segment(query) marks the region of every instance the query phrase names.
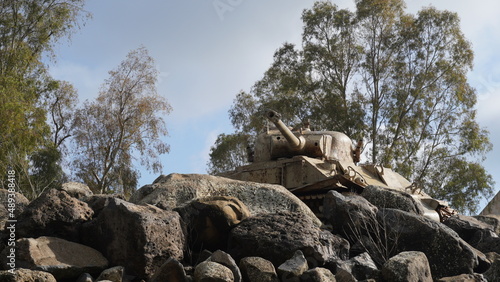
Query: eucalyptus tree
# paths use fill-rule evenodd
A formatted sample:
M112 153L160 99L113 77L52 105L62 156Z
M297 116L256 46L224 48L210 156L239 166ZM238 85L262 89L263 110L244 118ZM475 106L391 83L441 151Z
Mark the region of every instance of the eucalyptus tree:
M440 11L432 7L424 8L414 15L405 12L405 3L401 0L357 0L355 12L340 8L328 1L317 2L301 15L304 24L301 47L286 43L276 51L272 65L248 92L239 92L229 113L237 134L247 133L254 135L263 128L264 120L259 113L266 107L282 112L285 123L294 124L307 120L319 130L327 129L341 131L356 139L363 138L366 144L364 155L368 157L367 161L391 167L434 196L451 201L452 206L462 211L475 212L480 196L490 196L494 187L492 179L480 163L491 148L487 132L478 125L475 115L476 91L467 81L467 74L473 67L473 49L461 31L459 15L448 11ZM222 161L214 159L225 154L213 155L210 164L212 173ZM221 141L212 147L213 152L227 146Z

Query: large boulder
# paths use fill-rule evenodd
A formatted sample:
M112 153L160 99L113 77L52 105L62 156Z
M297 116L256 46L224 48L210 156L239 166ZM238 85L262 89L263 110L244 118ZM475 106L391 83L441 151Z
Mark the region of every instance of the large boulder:
M90 188L86 185L82 183L76 182L66 182L68 183L63 183L59 189L59 190L64 191L74 198L80 199L84 197L88 197L93 195L93 193Z
M4 211L8 214L11 214L9 219L16 219L17 216L23 212L25 208L30 202L22 193L16 192L12 190L0 189L0 210ZM0 228L3 228L4 223L0 225ZM5 218L0 218L1 221ZM7 220L7 218L4 219Z
M407 212L393 209L380 209L377 215L379 221L382 226L383 233L391 235L380 242L388 241L388 246L381 245L380 248L386 248L389 246L397 253L405 251L419 251L424 253L428 259L432 274L434 279L462 274L472 274L476 268L484 267L485 259L484 255L478 256L478 252L457 235L458 234L445 225L422 216L415 215Z
M308 270L308 263L302 252L299 250L297 250L292 258L289 259L283 263L278 267L277 272L282 281L299 281L301 276L304 272Z
M16 240L16 266L30 269L43 271L51 273L57 280L70 279L77 279L82 273L98 274L108 266L108 260L98 251L87 246L54 237L45 237L43 236L36 239L32 238L24 238ZM2 259L8 255L2 252Z
M18 192L15 192L13 188L9 188L9 190L4 189L0 189L0 232L5 230L5 225L8 220L17 220L17 218L24 210L29 203L29 200L22 194Z
M186 273L182 264L178 261L172 258L170 258L158 269L150 280L150 282L161 282L165 281L180 282L188 282L187 278Z
M0 271L0 281L5 282L57 282L53 275L47 272L42 271L19 268L12 272L7 270L3 271Z
M415 251L411 251L409 252L403 252L390 258L384 265L382 269L382 276L386 281L399 282L433 282L428 260L424 253Z
M334 274L328 269L319 267L315 267L304 272L301 277L301 281L314 282L335 282L337 281Z
M153 184L142 187L131 196L130 202L138 204L150 204L166 210L171 210L184 205L194 199L216 196L228 196L237 198L246 205L252 215L275 213L280 211L301 212L311 218L316 225L321 226L321 222L304 203L285 188L279 185L265 184L241 181L215 176L195 174L171 174L166 176L162 175L155 180Z
M276 271L274 265L270 261L260 257L246 257L240 260L239 267L241 271L243 280L245 282L257 281L264 282L279 282Z
M379 208L392 208L410 212L415 214L422 215L425 213L425 210L421 203L417 202L410 194L405 192L387 188L376 186L371 185L364 188L361 194L367 200L372 204Z
M195 267L194 280L202 282L206 281L209 282L233 282L234 280L233 273L230 269L223 265L215 262L209 261L204 261L199 264Z
M486 214L488 215L482 215L472 216L475 218L480 221L485 223L491 226L492 227L494 232L498 235L500 235L500 215L490 214Z
M98 217L92 221L85 224L82 230L82 241L86 244L95 248L103 253L109 260L112 265L123 265L129 274L144 278L151 278L155 271L171 257L177 260L182 260L185 247L185 238L180 221L180 217L177 212L163 210L150 205L146 206L137 205L118 199L109 199L109 204L103 208Z
M500 253L500 239L497 234L493 231L494 227L473 217L461 215L454 215L446 220L444 224L452 229L463 239L472 246L480 251L484 253L493 252Z
M241 274L240 270L234 259L228 254L220 250L217 250L206 260L218 263L223 265L230 269L233 272L234 282L240 282L242 281Z
M361 236L372 232L378 227L377 218L377 214L378 208L373 205L364 198L356 194L352 194L345 196L335 191L331 190L325 195L323 206L323 212L326 222L332 226L332 232L346 238L353 244L357 242Z
M349 244L346 240L321 229L315 225L311 218L301 213L282 212L282 213L260 215L251 217L244 220L237 226L231 230L228 245L228 251L236 261L248 256L254 256L261 257L270 261L277 267L287 260L292 257L297 250L301 250L311 267L324 265L326 261L335 258L347 259L349 249Z
M365 252L357 256L353 257L346 261L339 262L337 267L346 271L350 273L358 280L365 280L370 279L379 280L380 272L375 263L371 257L367 252Z
M205 249L210 251L225 250L227 246L227 241L231 228L240 223L244 219L251 215L246 205L236 198L227 196L213 196L215 197L200 198L192 201L183 207L176 210L181 216L188 231L189 241L189 246L192 251L197 253Z
M55 189L51 189L32 201L19 216L17 219L16 231L19 238L27 238L43 236L50 236L63 238L72 241L78 242L80 228L83 223L89 221L93 215L93 210L85 203L77 199L72 197L64 191L59 191Z

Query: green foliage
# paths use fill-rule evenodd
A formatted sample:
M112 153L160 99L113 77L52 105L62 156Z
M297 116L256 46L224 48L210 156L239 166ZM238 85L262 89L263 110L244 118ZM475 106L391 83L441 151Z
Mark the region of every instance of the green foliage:
M475 120L476 92L467 82L467 73L472 69L473 51L460 29L460 19L456 13L438 10L432 7L424 8L415 15L404 13L405 3L401 0L357 0L355 12L340 9L329 1L316 2L312 8L304 11L302 17L303 23L302 50L287 42L274 53L274 61L261 79L257 81L249 93L239 92L229 113L237 134L257 134L266 125L260 111L269 107L281 113L285 123L294 125L309 120L315 130L335 130L343 132L356 139L364 138L367 145L365 152L371 162L391 167L434 196L450 200L453 207L463 211L475 211L479 195L490 196L494 184L491 177L480 164L485 155L491 148L487 131L481 129ZM221 152L244 153L230 147L230 143L217 141L209 164L211 171L221 171L232 167L234 155ZM473 176L467 170L475 172Z
M52 50L55 43L60 39L68 36L80 23L82 12L84 0L6 0L0 2L0 133L0 171L7 171L7 168L16 168L19 177L18 182L21 190L29 196L36 196L44 185L34 184L32 177L40 179L39 171L50 168L34 167L32 165L49 165L44 161L36 162L41 156L52 150L47 141L51 133L50 127L46 122L46 110L43 105L43 97L56 88L46 71L46 67L42 62L42 56L53 56ZM58 158L50 158L54 161ZM3 174L0 178L3 181Z
M245 165L248 160L249 140L250 136L245 134L232 134L228 135L224 134L219 134L215 143L211 148L210 159L214 161L208 163L208 173L213 175L234 169L235 167Z
M117 69L109 72L110 76L105 82L100 93L95 101L86 101L83 106L76 114L74 134L75 149L75 158L73 165L76 175L96 193L122 192L127 195L132 193L136 188L138 175L138 171L133 169L134 152L138 154L140 163L150 170L158 172L162 169L158 156L169 151L169 146L160 140L160 136L167 135L166 126L160 114L168 114L171 110L169 103L162 97L157 94L156 85L158 74L153 61L144 47L130 52Z

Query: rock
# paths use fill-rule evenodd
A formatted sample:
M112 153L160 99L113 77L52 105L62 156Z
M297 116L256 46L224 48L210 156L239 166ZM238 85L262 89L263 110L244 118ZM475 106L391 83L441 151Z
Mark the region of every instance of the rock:
M260 257L246 257L240 260L239 267L241 271L242 277L244 282L251 282L255 281L268 282L279 282L275 269L274 265L269 261Z
M16 241L16 265L20 267L43 271L51 273L57 280L66 279L75 279L84 273L98 274L108 266L108 261L100 252L87 246L54 237L40 237L36 239L30 238L21 238ZM2 253L2 259L8 254Z
M163 175L157 178L151 185L147 185L141 188L131 196L130 202L138 204L149 204L157 206L163 209L171 210L184 205L194 199L216 196L228 196L237 198L246 205L252 215L275 213L281 211L300 212L310 217L317 226L321 226L321 222L305 204L285 188L279 185L265 184L241 181L215 176L195 174L171 174L167 176Z
M429 263L425 254L421 252L413 251L402 252L388 260L384 265L382 269L382 276L386 281L401 282L424 282L426 281L431 282L433 281L430 268Z
M116 266L105 270L100 274L96 280L97 281L104 281L121 282L123 281L124 273L124 267L122 266Z
M0 281L5 282L57 282L53 275L47 272L42 271L32 270L21 268L17 268L12 274L9 270L0 271Z
M487 271L483 273L485 279L486 277L487 281L500 281L500 259L496 258L498 259L493 260L493 261L490 267Z
M9 192L9 190L5 189L0 189L0 203L1 203L0 207L3 206L7 212L10 208L13 214L13 218L10 219L14 219L18 217L24 210L29 203L30 202L23 194L14 191L13 193ZM14 195L13 198L11 195L9 198L9 194ZM0 227L1 228L3 228L4 223ZM15 202L12 201L15 200Z
M333 275L331 271L328 269L319 267L315 267L304 272L300 278L301 280L299 281L308 282L336 282L335 275Z
M215 262L209 261L204 261L196 266L194 274L194 280L201 282L229 282L234 281L233 273L230 269L223 265Z
M470 246L453 231L445 225L422 216L419 216L402 211L391 209L381 209L378 214L379 221L384 227L382 228L385 234L390 234L389 244L396 253L410 250L424 252L429 262L430 268L434 279L462 274L472 274L476 268L486 261L484 255L480 258L477 251ZM389 247L381 245L381 248Z
M100 194L96 195L93 195L81 198L81 201L87 203L90 208L94 211L94 217L97 217L102 210L114 199L119 199L123 200L125 199L121 196L123 195L115 194Z
M492 227L494 232L498 235L500 235L500 215L490 214L486 215L482 215L474 216L473 217L480 221L485 223L491 226Z
M214 196L205 198L195 199L185 206L181 208L175 209L181 216L189 232L189 243L190 249L196 252L206 249L213 251L220 249L225 250L227 246L227 241L230 229L244 219L250 216L250 213L245 205L236 198L225 196Z
M353 274L346 270L341 268L340 267L335 275L335 277L336 281L349 282L355 282L359 281L353 276Z
M39 197L31 202L19 216L16 228L18 238L27 238L43 236L51 236L58 237L77 242L79 241L79 233L81 225L92 218L93 212L86 203L72 197L63 191L59 191L55 189L51 189L43 194Z
M185 238L178 213L171 211L166 211L153 206L139 206L113 197L108 205L103 208L98 217L84 225L82 232L82 241L102 252L109 260L111 264L124 266L131 275L138 276L143 279L149 279L161 265L162 265L171 257L177 260L182 260L185 247Z
M220 250L216 250L208 259L208 261L210 261L218 263L223 265L230 269L233 273L234 281L236 282L240 282L242 281L241 274L240 270L234 259L228 254Z
M392 208L401 210L420 215L424 215L425 210L421 203L417 202L410 194L405 192L387 188L377 186L369 185L363 189L362 196L375 206L379 208Z
M365 252L348 260L343 262L340 267L351 273L357 280L361 280L372 279L378 280L380 272L377 267L375 263L367 252Z
M308 263L301 250L297 250L294 254L292 258L289 259L283 263L279 266L277 272L282 281L300 281L299 277L308 269Z
M480 274L462 274L457 276L449 277L445 277L438 280L436 281L441 282L481 282L494 281L498 281L496 280L487 280Z
M331 190L326 195L324 199L323 212L326 222L330 224L333 228L332 232L335 234L339 234L350 241L353 245L358 240L361 235L369 233L373 231L372 229L378 226L376 216L378 209L364 198L358 195L353 195L345 196L335 191Z
M236 260L249 256L257 256L269 260L277 267L294 255L295 251L301 250L311 267L323 265L328 260L334 257L339 257L344 259L348 257L349 244L346 240L321 229L315 225L311 218L306 216L301 213L296 213L282 212L284 213L268 214L250 217L244 220L237 226L231 230L228 245L228 252Z
M470 240L468 243L475 248L480 251L484 253L493 252L500 253L500 239L496 233L491 230L484 229L482 230L478 230Z
M169 258L155 273L149 282L161 282L165 281L174 282L188 282L187 278L186 273L182 264L178 261L172 258Z
M81 274L75 282L94 282L94 280L92 276L88 273L84 273L82 274Z
M86 185L82 183L76 182L69 182L61 185L62 186L58 189L65 192L69 195L75 198L80 199L84 197L88 197L93 195L93 193L90 188Z
M472 217L463 215L453 215L442 223L447 226L456 232L463 239L467 242L471 242L473 237L475 236L476 232L484 230L493 230L492 226L476 219Z

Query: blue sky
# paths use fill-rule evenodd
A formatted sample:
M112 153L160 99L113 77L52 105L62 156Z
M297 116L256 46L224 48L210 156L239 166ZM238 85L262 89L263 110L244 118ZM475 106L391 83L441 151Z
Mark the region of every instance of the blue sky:
M95 98L101 85L108 76L108 71L117 67L129 51L144 45L155 60L160 74L158 93L167 99L173 108L173 112L165 118L170 136L163 138L171 147L170 153L162 156L163 174L175 173L205 173L209 150L218 134L233 132L227 113L236 94L241 90L247 90L260 78L271 63L273 54L284 42L300 44L302 25L300 18L303 9L312 7L314 0L168 0L89 0L84 8L93 15L79 31L72 35L71 42L62 41L54 48L58 59L49 67L54 78L70 81L77 89L81 101ZM424 6L432 5L439 9L457 12L462 20L462 30L472 43L475 54L475 68L469 75L469 82L477 89L478 97L478 123L490 131L490 137L494 147L484 164L489 172L495 177L497 190L500 186L500 99L500 17L500 1L494 0L473 1L467 0L437 0L433 1L407 0L408 12L415 13ZM150 183L159 175L142 171L139 187ZM354 0L332 1L341 8L354 9Z

